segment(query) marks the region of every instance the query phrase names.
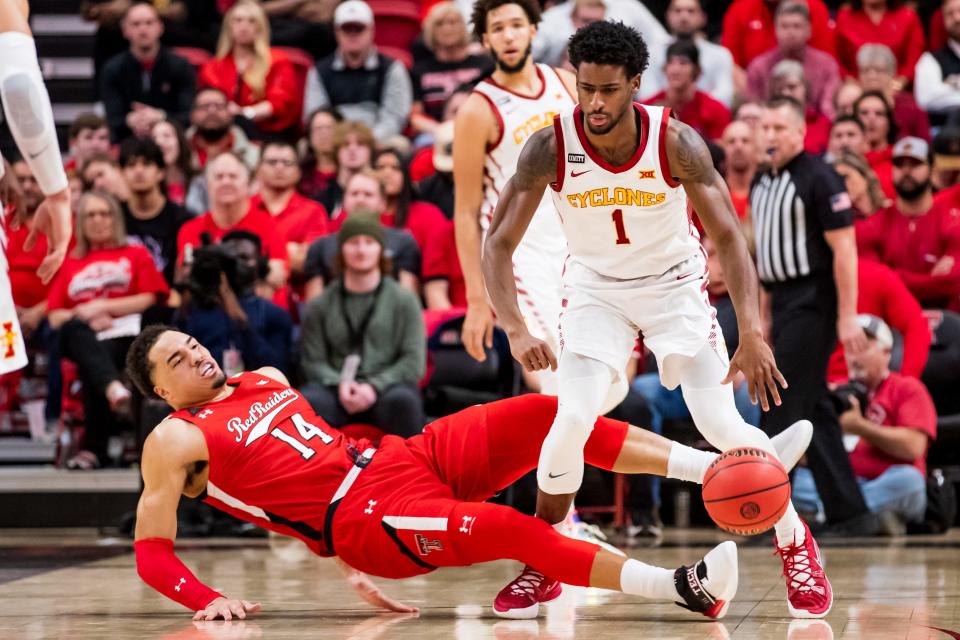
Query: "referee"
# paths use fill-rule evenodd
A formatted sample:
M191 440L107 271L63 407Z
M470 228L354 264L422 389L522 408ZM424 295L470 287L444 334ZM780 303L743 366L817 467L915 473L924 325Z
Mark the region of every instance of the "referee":
M759 278L769 293L772 318L772 337L777 364L790 386L781 394L783 403L762 415L761 427L770 437L797 420L808 418L816 425L807 458L830 525L844 522L856 528L868 512L844 447L837 416L828 397L826 374L828 360L839 337L848 353L856 353L866 346L866 337L857 322L857 257L851 202L841 178L819 158L804 152L805 120L804 107L793 98L777 97L766 104L761 123L770 166L756 176L751 187L750 198Z

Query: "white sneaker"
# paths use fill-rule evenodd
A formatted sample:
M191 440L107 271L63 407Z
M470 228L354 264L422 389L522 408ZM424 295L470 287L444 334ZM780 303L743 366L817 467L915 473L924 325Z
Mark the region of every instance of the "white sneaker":
M730 540L719 545L706 554L703 559L692 566L681 566L674 573L675 586L679 595L685 602L676 602L681 607L715 620L724 617L738 588L738 558L736 544Z
M790 472L807 450L811 441L813 432L813 424L808 420L800 420L795 423L771 439L780 461L786 471Z

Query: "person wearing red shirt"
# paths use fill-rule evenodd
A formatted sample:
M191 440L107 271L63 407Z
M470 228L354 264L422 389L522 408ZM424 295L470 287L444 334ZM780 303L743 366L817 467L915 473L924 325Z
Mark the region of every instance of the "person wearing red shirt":
M880 44L865 44L857 54L859 81L864 91L874 91L882 93L893 109L893 116L899 136L916 136L930 142L930 120L926 112L919 107L911 92L901 90L901 85L896 78L897 62L893 53L887 46Z
M298 193L296 187L301 177L296 150L292 144L279 141L268 142L262 149L260 161L256 175L261 190L251 198L251 210L264 212L271 216L275 230L281 241L285 244L291 273L297 274L302 273L304 260L308 246L315 240L331 232L327 211L322 205Z
M871 43L883 44L890 48L898 61L897 76L905 83L912 80L916 64L925 49L925 35L919 18L912 8L903 6L899 0L852 0L851 5L840 8L836 20L837 58L846 74L856 76L858 72L857 65L857 53L863 45Z
M774 13L779 5L790 0L734 0L724 15L720 44L730 50L738 67L745 70L753 59L777 46L774 24ZM807 0L810 14L811 30L809 46L833 55L835 50L834 35L831 30L828 9L822 0Z
M83 388L86 428L80 444L80 452L66 463L69 468L93 469L105 461L107 441L111 431L130 418L131 393L121 380L121 371L126 353L133 339L140 331L141 312L164 300L170 289L144 246L128 244L120 205L112 196L103 192L90 192L81 197L76 227L76 248L64 262L48 292L48 317L51 327L58 330L62 356L75 362Z
M897 194L893 185L891 146L895 140L897 132L892 109L883 94L874 91L863 93L854 104L854 114L863 125L867 148L863 155L870 164L876 174L885 194L892 199Z
M805 117L806 131L804 139L804 150L809 153L819 155L826 150L830 133L830 121L818 109L816 105L811 104L808 100L808 87L805 77L803 64L793 60L782 60L774 66L769 84L771 93L770 97L784 96L792 98L805 107Z
M960 209L935 205L930 184L929 146L921 138L902 138L895 146L893 153L893 175L897 196L895 203L866 220L858 228L858 249L862 257L876 259L894 269L924 308L945 309L957 309L960 290Z
M858 292L857 311L861 314L869 314L880 318L902 335L903 355L899 370L902 375L919 378L927 361L931 339L929 324L918 302L894 271L888 267L872 260L859 259L858 264ZM827 377L830 382L842 382L849 378L843 346L839 344L830 359Z
M936 410L928 391L918 379L893 372L889 369L893 339L889 327L878 317L863 313L857 318L868 337L868 346L856 356L847 356L851 380L861 383L867 389L866 406L862 407L859 400L853 395L847 396L848 408L839 416L848 446L850 461L869 510L882 516L880 520L887 534L905 534L905 523L921 521L926 509L926 455L930 442L936 438ZM796 470L792 490L793 500L801 512L818 512L822 510L811 473L805 467Z
M696 130L705 138L719 141L725 128L731 122L731 113L723 104L696 88L696 80L700 73L699 60L699 52L695 44L689 39L680 39L668 46L664 68L667 85L666 89L646 100L645 104L666 106L672 109L675 115L683 122Z
M338 166L334 145L334 132L337 126L343 119L342 115L333 107L318 109L308 116L306 123L306 134L307 148L301 166L301 179L298 185L300 193L318 202L331 183L337 178Z
M259 138L272 134L295 136L299 127L304 90L298 84L293 63L284 52L269 47L270 33L266 15L258 3L251 0L239 0L225 15L215 57L202 67L198 76L198 86L219 88L230 98L229 108L232 115L242 117L250 126L248 132Z
M724 152L725 158L725 172L724 177L728 187L735 210L741 222L747 218L749 211L749 195L751 183L756 172L758 155L756 135L749 125L741 121L735 121L727 126L720 141L720 145Z
M192 251L204 245L203 236L208 234L210 242L216 243L228 232L235 229L243 229L257 234L263 242L263 254L269 259L269 272L265 282L276 290L285 285L287 276L287 254L285 245L277 233L276 223L268 213L252 207L249 195L249 169L232 153L223 153L207 163L205 174L210 196L210 211L185 223L180 229L177 239L179 263L188 267L192 260Z

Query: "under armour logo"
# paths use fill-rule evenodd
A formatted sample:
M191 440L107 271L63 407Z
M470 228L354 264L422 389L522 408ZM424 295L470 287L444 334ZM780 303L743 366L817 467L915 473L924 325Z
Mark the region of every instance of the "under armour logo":
M268 384L270 382L267 380L260 380L255 384L259 386Z
M213 411L208 409L204 409L199 415L198 413L198 418L200 419L204 419L209 416L213 414Z
M180 578L180 579L179 583L175 586L175 591L180 592L181 588L182 585L186 583L186 581L184 578Z
M472 528L475 522L476 518L475 516L462 516L462 523L459 529L460 533L471 534L472 532Z
M364 508L364 513L369 515L374 513L373 512L373 508L377 505L377 501L373 500L368 500L368 506L365 510Z

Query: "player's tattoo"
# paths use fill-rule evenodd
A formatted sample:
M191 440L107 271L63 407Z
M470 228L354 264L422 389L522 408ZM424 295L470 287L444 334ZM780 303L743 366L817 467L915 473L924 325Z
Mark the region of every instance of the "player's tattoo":
M553 125L535 132L525 144L518 160L516 172L512 178L513 186L519 190L524 191L542 186L546 182L551 182L556 179L557 157L556 140Z
M677 121L670 121L671 130L676 131L675 143L672 148L674 152L670 159L672 168L682 182L691 183L713 184L717 174L710 152L706 144L698 133L690 127Z

